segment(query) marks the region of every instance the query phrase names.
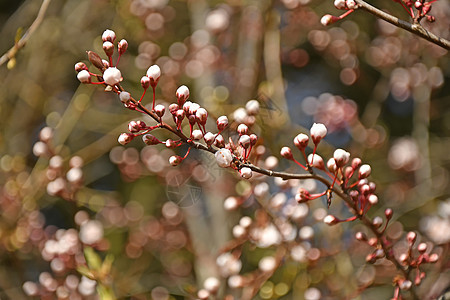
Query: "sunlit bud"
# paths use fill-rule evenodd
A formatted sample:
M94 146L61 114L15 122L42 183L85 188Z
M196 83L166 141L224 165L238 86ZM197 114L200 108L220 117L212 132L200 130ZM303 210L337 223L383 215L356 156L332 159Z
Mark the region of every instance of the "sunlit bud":
M179 108L178 104L174 103L173 103L169 105L169 112L173 115L175 115L177 111Z
M109 41L109 42L113 43L115 41L116 37L116 35L114 31L108 29L103 32L102 37L103 42Z
M189 89L187 86L183 85L179 87L176 92L176 95L178 103L179 106L183 106L183 105L187 99L188 99L190 94Z
M368 198L367 198L370 204L373 205L377 204L378 202L378 197L376 195L372 194L371 195L370 194Z
M182 107L186 114L189 114L190 107L192 104L192 102L190 101L186 101L182 106Z
M215 277L210 277L206 279L203 285L205 289L214 294L215 293L217 292L220 286L220 280Z
M105 69L109 68L110 66L108 61L104 59L102 59L102 63Z
M230 150L223 148L221 149L220 149L215 153L215 157L218 165L221 167L225 168L230 166L232 161L233 161L233 156Z
M207 145L210 146L213 144L215 137L214 133L208 132L203 136L205 137L203 137Z
M361 159L356 157L357 158L353 158L352 160L351 167L355 170L360 167L362 163Z
M143 142L148 145L155 145L161 143L161 141L151 134L146 134L142 136L142 138Z
M317 145L326 135L327 134L327 130L324 124L318 123L314 123L311 128L310 130L310 134L313 141L313 143Z
M426 243L421 243L417 246L417 250L422 253L426 252L427 248L428 248Z
M241 176L242 177L246 179L250 179L252 176L252 171L251 169L247 167L244 167L240 169L239 172Z
M171 139L167 139L165 142L166 147L169 148L173 148L177 147L177 143Z
M338 149L334 151L333 157L335 160L336 164L340 167L341 167L348 163L350 157L350 153L342 149Z
M337 170L337 166L334 158L330 158L327 163L327 168L328 168L330 172L335 173Z
M143 76L140 81L141 85L144 90L148 89L150 85L150 78L146 76Z
M250 137L247 135L246 134L242 135L239 139L239 143L243 148L247 149L250 145Z
M355 238L360 241L367 241L367 237L364 233L360 232L358 232L355 234Z
M399 283L399 288L402 290L409 290L412 286L412 282L409 280L404 280L400 282Z
M438 258L439 260L439 255L435 253L434 253L429 256L429 260L427 260L431 263L433 263L437 262Z
M415 232L411 231L409 232L408 233L406 237L407 240L411 245L415 243L417 236L417 234Z
M121 145L125 145L132 141L132 140L135 136L133 134L129 133L124 133L120 134L120 135L118 139L118 141Z
M209 299L210 295L210 292L208 290L204 289L200 289L197 293L197 297L201 300L205 300Z
M304 151L304 150L307 146L309 141L309 137L305 134L301 133L294 138L294 144L300 151Z
M377 228L381 226L383 223L383 221L381 217L378 216L376 217L372 220L372 224Z
M207 109L202 108L198 108L196 112L196 118L198 123L202 125L205 125L207 120L208 114L206 110Z
M281 156L289 160L293 160L293 156L292 152L290 148L285 146L285 147L282 148L280 152Z
M220 116L217 120L217 127L219 131L221 131L228 126L228 118L225 116Z
M133 133L139 132L141 130L146 127L146 124L142 121L130 121L128 125L128 130Z
M174 155L169 158L169 164L173 166L177 166L178 165L182 162L183 158L182 157L177 155Z
M353 0L346 0L346 5L348 9L352 9L353 10L358 8L358 7L357 3Z
M165 106L160 104L159 104L157 105L156 105L154 110L157 116L161 118L162 118L163 114L164 116L165 110Z
M220 134L218 134L215 139L214 144L216 147L221 148L225 146L225 141L222 135Z
M85 63L81 62L79 62L75 64L75 71L78 72L82 71L83 70L88 70L88 68Z
M153 88L156 87L157 84L161 75L161 71L158 65L153 65L149 67L146 73L147 77L150 79L150 83Z
M404 265L406 265L409 259L409 258L408 254L404 253L402 253L399 257L400 264L401 262Z
M107 68L103 74L103 78L106 84L113 86L119 83L122 79L121 73L120 70L115 67L109 67L111 68Z
M108 57L112 56L114 52L114 46L111 42L107 41L103 43L103 49L105 53Z
M91 81L91 76L87 70L81 70L77 75L77 79L82 83L90 83Z
M323 220L324 223L331 226L332 225L334 225L338 223L339 222L336 217L335 217L332 215L327 215Z
M323 159L320 155L316 154L309 154L308 157L308 164L310 164L310 166L312 161L312 166L318 169L324 170L325 166Z
M195 129L197 130L193 130L192 134L192 138L195 140L199 140L203 138L203 134L201 130Z
M129 92L123 91L124 92L120 92L119 97L120 101L125 104L129 102L131 98L131 96Z
M338 17L333 16L329 14L327 14L323 16L320 21L323 26L326 26L332 24L337 21L340 20Z
M370 192L370 188L368 184L365 184L361 186L360 189L361 193L366 194L368 194Z
M370 165L366 164L362 165L361 166L359 169L359 177L360 179L365 178L367 178L371 173L371 169Z
M256 134L250 134L250 143L253 147L257 142L258 138Z
M347 8L346 5L346 1L344 0L335 0L334 2L334 6L338 9L342 10Z
M277 264L276 259L272 256L266 256L259 261L258 265L259 269L263 272L273 272L277 266Z
M256 100L251 100L247 102L245 108L249 116L250 115L254 115L258 114L260 106L259 107L259 102Z
M385 215L388 220L390 220L392 218L393 214L393 210L391 208L387 208L386 210L385 208Z
M240 124L237 128L237 133L238 131L239 135L243 135L248 133L248 126L244 124Z
M124 39L122 39L118 44L118 51L120 55L124 54L126 51L128 47L128 42Z

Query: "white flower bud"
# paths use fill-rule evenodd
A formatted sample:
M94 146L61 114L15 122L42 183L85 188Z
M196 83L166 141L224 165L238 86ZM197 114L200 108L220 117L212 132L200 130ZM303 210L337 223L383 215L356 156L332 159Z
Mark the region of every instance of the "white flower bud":
M66 177L69 182L74 183L80 182L83 176L83 172L82 172L81 168L72 168L66 173Z
M149 67L146 73L147 76L150 80L150 84L154 87L156 86L158 82L161 75L161 71L158 65L153 65Z
M347 8L346 5L346 1L344 0L335 0L334 2L334 6L338 9L343 10Z
M169 158L169 164L173 166L177 166L178 165L182 162L183 158L180 156L174 155Z
M360 179L367 178L371 173L371 169L370 165L366 164L362 165L359 169L359 177Z
M292 160L293 159L293 155L291 149L288 147L283 147L280 152L281 156L289 160Z
M228 126L228 118L225 116L220 116L217 120L217 126L219 131L221 131Z
M215 154L216 160L218 165L221 167L225 168L230 166L232 161L233 161L233 156L230 150L223 148L221 149L219 149Z
M374 205L378 203L378 197L376 195L372 194L367 198L369 202L373 205Z
M338 223L338 220L332 215L327 215L323 220L324 223L331 226L332 225L334 225Z
M197 130L193 130L192 134L192 138L195 140L199 140L203 138L203 134L201 130L195 129Z
M314 123L311 128L310 130L310 134L313 141L313 143L317 145L326 135L327 134L327 130L324 124L318 123Z
M358 7L357 3L353 0L346 0L346 5L348 9L353 9L353 10L358 8Z
M233 112L233 117L236 122L241 123L245 123L247 119L248 115L246 110L245 109L241 107L242 108L239 108Z
M239 172L241 176L242 177L246 179L250 179L252 176L252 171L251 169L247 167L244 167L240 169Z
M251 100L247 102L245 108L248 114L250 115L254 115L258 114L260 108L259 103L257 100Z
M118 44L118 51L120 55L124 54L126 51L128 47L128 42L124 39L122 39Z
M119 136L118 141L121 145L125 145L132 141L132 140L134 137L134 135L130 133L123 133Z
M113 86L119 83L122 79L121 73L120 70L115 67L109 67L111 68L107 68L103 74L103 78L106 84Z
M112 43L115 41L116 37L116 35L114 31L108 29L104 31L102 35L102 41L104 42L108 41Z
M131 96L129 92L123 91L124 92L120 92L119 97L120 101L123 103L128 103L128 102L131 98Z
M161 104L157 104L159 105L156 105L154 111L155 109L155 112L160 118L163 117L163 116L165 112L165 106Z
M301 133L294 138L294 145L301 151L303 151L307 146L309 141L309 137L305 134Z
M235 225L232 230L233 235L234 237L239 239L244 237L246 233L246 229L240 225Z
M90 83L91 81L91 76L87 70L81 70L77 75L77 79L82 83Z
M147 76L142 76L140 81L141 85L144 90L148 89L149 85L150 87L151 82L150 78Z
M317 154L309 154L308 157L308 163L314 167L323 170L324 168L324 162L322 157Z
M106 40L103 44L103 49L105 53L108 57L112 56L114 52L114 46L111 42L107 41Z
M176 92L176 96L178 100L178 104L181 106L183 105L185 101L189 98L190 92L188 87L184 85L183 85L179 87Z
M241 135L249 133L248 132L248 126L244 124L240 124L237 128L237 132Z
M208 146L212 145L213 141L214 143L215 135L213 133L209 132L208 132L203 136L205 137L203 137L205 141Z
M333 173L336 172L337 168L336 162L334 158L330 158L327 163L327 167L329 170L329 171Z
M324 15L321 19L321 21L320 21L323 26L327 26L335 22L338 18L333 16L329 14Z
M207 109L202 108L198 108L196 112L196 118L197 122L203 125L205 125L207 120L208 114L206 110Z
M249 136L245 134L243 135L239 138L239 144L242 145L243 148L247 149L250 145L250 136Z
M341 167L348 163L350 158L350 153L342 149L338 149L334 151L333 157L337 165L340 167Z

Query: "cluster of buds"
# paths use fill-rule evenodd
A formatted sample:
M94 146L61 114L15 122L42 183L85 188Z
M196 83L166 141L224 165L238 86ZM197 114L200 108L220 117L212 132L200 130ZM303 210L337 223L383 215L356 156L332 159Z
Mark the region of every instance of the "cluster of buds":
M395 2L399 3L411 17L414 21L418 23L422 19L425 17L428 22L433 22L435 21L435 17L431 15L429 15L429 11L430 13L432 7L432 3L436 1L436 0L429 1L421 0L392 0Z
M334 0L334 5L337 9L341 10L345 10L347 11L343 14L339 16L335 16L328 14L324 15L321 19L321 21L322 25L327 26L341 20L358 8L358 4L353 0Z

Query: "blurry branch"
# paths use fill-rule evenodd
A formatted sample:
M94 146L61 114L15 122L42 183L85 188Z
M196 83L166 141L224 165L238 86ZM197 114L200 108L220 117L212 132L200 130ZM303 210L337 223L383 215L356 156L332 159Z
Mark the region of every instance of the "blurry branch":
M43 0L40 9L36 18L28 29L20 39L16 41L13 47L0 57L0 66L9 61L13 61L18 51L25 46L26 43L32 35L42 22L44 18L45 13L49 5L50 0Z
M400 19L378 9L374 7L362 0L353 0L358 4L359 8L364 10L387 22L388 22L398 27L408 31L433 43L446 49L450 51L450 41L443 38L439 37L425 29L424 27L417 23L413 24Z

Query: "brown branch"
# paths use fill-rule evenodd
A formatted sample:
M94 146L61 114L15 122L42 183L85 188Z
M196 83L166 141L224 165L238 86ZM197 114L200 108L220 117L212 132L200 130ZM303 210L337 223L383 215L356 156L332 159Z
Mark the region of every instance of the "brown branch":
M359 8L364 10L387 22L388 22L398 27L408 31L437 45L442 47L447 50L450 50L450 41L449 41L430 32L418 23L413 24L400 19L387 13L382 11L362 0L355 0L359 7Z
M14 58L19 50L24 47L26 43L32 35L42 22L44 18L45 13L48 7L51 0L43 0L40 9L36 18L28 29L20 39L20 40L15 43L13 47L0 57L0 66L6 62Z

